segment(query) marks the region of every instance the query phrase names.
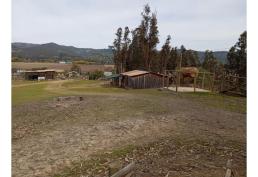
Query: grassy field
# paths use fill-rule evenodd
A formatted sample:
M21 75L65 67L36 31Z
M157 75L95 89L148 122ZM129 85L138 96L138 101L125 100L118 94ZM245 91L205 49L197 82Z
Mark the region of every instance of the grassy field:
M125 89L112 87L108 86L108 82L101 81L87 80L69 80L65 81L43 81L39 82L31 81L14 81L12 84L12 99L13 105L29 102L52 98L56 96L73 95L98 94L147 94L155 96L155 95L163 97L167 96L172 97L177 96L185 99L189 99L195 102L207 105L216 108L221 108L227 110L243 113L247 112L246 111L246 98L242 97L237 97L214 93L177 93L175 96L175 93L168 91L160 91L157 89Z
M245 176L246 112L246 98L229 96L213 93L176 93L168 90L150 89L126 89L110 87L105 81L75 80L61 80L57 81L44 81L40 82L22 81L13 81L12 86L12 170L14 176L49 176L62 177L67 176L71 177L78 176L108 176L121 168L133 159L137 162L137 176L164 176L170 171L175 171L174 176L223 176L225 171L223 168L228 158L234 158L234 167L240 176ZM56 100L57 96L65 96L63 100Z

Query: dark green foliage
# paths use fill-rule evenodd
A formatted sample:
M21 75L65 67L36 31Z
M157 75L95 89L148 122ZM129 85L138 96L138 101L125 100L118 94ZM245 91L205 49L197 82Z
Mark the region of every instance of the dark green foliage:
M246 77L246 71L247 53L247 33L245 30L240 36L240 37L237 43L230 49L228 54L227 57L227 62L226 67L228 71L235 73L243 77Z
M214 56L216 57L218 61L224 64L226 63L228 51L213 51ZM202 51L196 51L198 54L199 59L201 63L203 63L205 55L205 50L204 52Z
M121 42L122 44L122 28L120 28L122 27L118 28L116 34L116 38L113 43L114 47L113 45L114 62L116 70L117 74L118 73L122 72L122 68L121 70L122 66L121 57L122 57L121 52L122 46Z
M117 69L116 68L117 73L118 73L133 69L138 69L153 70L156 56L156 46L159 42L158 35L158 31L156 14L152 13L151 12L149 5L146 5L142 13L141 12L142 18L141 24L137 28L131 32L132 36L132 40L130 40L129 35L130 32L128 27L125 28L124 35L121 28L117 29L116 38L114 42L114 63ZM122 38L123 35L123 40Z
M104 72L102 71L93 71L95 72L90 72L89 75L89 80L96 80L103 77L104 76Z
M204 61L203 66L208 70L212 72L216 72L223 67L223 62L221 63L217 62L215 55L220 57L218 58L223 61L227 52L222 51L220 52L215 52L215 54L206 51L206 53L196 51L189 49L187 49L182 45L179 50L176 48L171 48L170 42L171 38L170 35L167 39L160 52L155 48L159 42L158 34L159 34L157 23L156 13L151 13L151 10L148 3L141 14L142 18L140 25L135 29L130 32L128 26L125 29L123 34L121 27L117 31L113 49L114 53L114 63L116 68L116 72L119 73L134 69L147 70L158 72L165 73L165 70L174 70L178 64L180 58L182 57L181 64L182 67L198 67L202 66L201 61ZM131 39L129 38L129 34L131 34Z
M125 72L127 67L125 66L129 65L128 59L129 55L129 46L131 42L131 39L129 37L130 31L128 27L125 27L123 39L121 54L121 72Z
M25 62L26 60L22 58L16 57L12 57L12 60L10 61L15 62Z
M200 66L200 61L199 57L198 52L194 51L190 49L187 50L183 45L182 45L180 49L180 50L182 57L182 61L181 66L184 67L196 67Z
M140 69L144 69L143 52L142 45L141 47L140 40L140 31L138 27L137 29L133 30L132 33L132 42L129 47L128 57L127 70Z
M70 71L74 71L78 73L81 73L81 69L80 66L74 63L73 64L70 70Z
M167 68L167 70L175 70L178 62L179 56L179 54L176 47L174 48L172 48L170 52L170 57L168 61Z
M100 49L82 48L78 48L71 46L66 46L60 45L53 43L40 44L18 43L12 43L12 57L16 57L28 61L28 60L33 61L37 61L46 62L44 61L52 62L56 62L64 60L65 61L70 61L76 59L78 59L95 62L99 64L109 64L113 63L112 61L113 57L113 54L111 49Z
M181 55L182 57L181 66L183 67L188 66L188 63L186 55L186 50L187 52L186 48L182 45L180 48Z
M165 43L162 47L162 48L160 52L160 73L161 73L165 74L165 70L167 69L168 60L170 56L170 50L171 48L170 43L171 37L169 34L168 36Z
M156 14L153 13L150 21L150 25L148 41L148 52L149 52L147 60L147 66L148 70L149 70L153 69L151 68L153 60L154 60L154 56L156 51L156 47L159 42L158 35L159 31L158 30Z
M206 50L205 53L204 61L202 65L202 67L210 72L214 73L216 69L218 62L214 55L212 51Z

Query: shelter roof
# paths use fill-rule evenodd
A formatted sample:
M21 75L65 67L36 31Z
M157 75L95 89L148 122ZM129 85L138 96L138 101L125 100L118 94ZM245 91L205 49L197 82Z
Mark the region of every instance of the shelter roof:
M131 71L126 72L120 74L122 75L129 76L131 76L129 77L141 75L149 73L148 71L136 70L133 70Z

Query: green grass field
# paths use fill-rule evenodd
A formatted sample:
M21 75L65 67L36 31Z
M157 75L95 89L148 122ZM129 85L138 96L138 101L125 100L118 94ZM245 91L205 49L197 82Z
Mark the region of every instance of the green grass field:
M44 100L52 98L57 96L70 95L100 94L132 94L149 95L161 97L166 97L170 98L175 96L180 97L184 99L190 99L190 100L216 108L220 108L231 111L235 112L246 113L246 98L242 97L238 97L230 96L214 93L181 93L175 94L174 92L166 91L160 91L157 89L125 89L112 87L108 86L108 83L102 81L86 80L63 80L61 81L45 81L41 82L23 81L17 81L12 83L12 103L13 105L36 101Z
M34 84L23 86L16 87L12 87L12 103L13 105L23 103L34 101L37 101L49 98L55 96L57 96L56 95L52 93L45 90L47 83L43 83L41 84Z

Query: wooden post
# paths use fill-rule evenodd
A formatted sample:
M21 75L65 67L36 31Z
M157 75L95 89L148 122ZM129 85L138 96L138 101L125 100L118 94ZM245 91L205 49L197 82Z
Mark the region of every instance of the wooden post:
M178 85L180 88L180 84L181 80L180 82L181 71L182 57L182 53L180 53L179 64L177 73L178 75L177 74L178 79L177 77L178 81Z
M167 90L169 86L169 76L167 74Z
M196 92L196 77L194 77L194 92Z
M176 74L176 92L178 92L178 73L179 72L175 71L176 72L175 76Z
M222 75L220 86L220 92L222 92L224 88L224 78L225 80L224 76L224 72Z
M165 86L165 77L163 73L163 79L162 84L163 82L163 89Z
M216 73L213 73L212 80L212 87L211 91L213 92L214 88L215 74Z
M204 89L204 85L205 77L205 72L203 73L202 82L202 89Z
M212 74L210 72L209 77L209 90L212 90L212 75L211 77Z

